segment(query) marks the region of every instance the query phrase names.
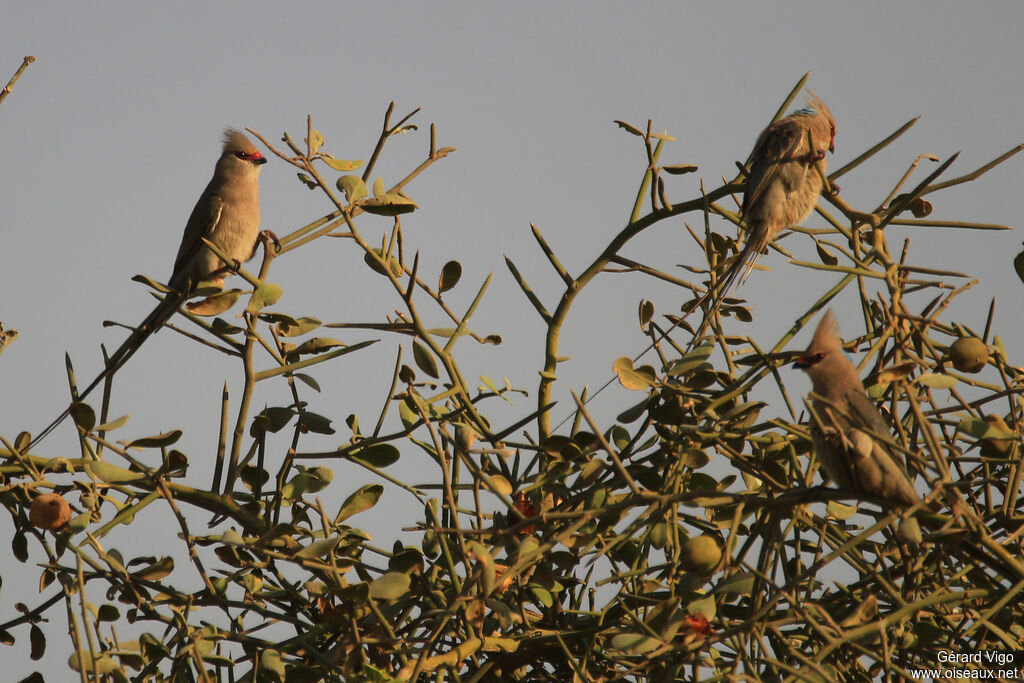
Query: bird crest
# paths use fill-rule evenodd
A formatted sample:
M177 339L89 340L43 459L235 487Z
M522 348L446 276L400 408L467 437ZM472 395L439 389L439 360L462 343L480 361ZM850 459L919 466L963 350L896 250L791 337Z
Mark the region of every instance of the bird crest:
M832 309L829 309L821 319L816 329L807 351L822 352L828 352L842 350L842 344L839 335L838 324Z
M242 131L233 128L229 128L224 131L223 138L223 150L226 152L240 152L250 155L258 150L249 139Z

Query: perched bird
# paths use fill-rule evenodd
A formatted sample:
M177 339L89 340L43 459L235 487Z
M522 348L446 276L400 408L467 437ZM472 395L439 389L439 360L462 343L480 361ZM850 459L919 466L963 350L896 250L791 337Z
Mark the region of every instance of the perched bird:
M709 293L715 299L696 337L700 336L737 279L745 281L755 264L759 254L766 253L769 245L781 231L802 221L813 211L823 187L823 174L826 167L825 151L834 152L836 125L831 113L820 97L810 93L805 107L769 125L759 136L753 149L741 211L747 234L745 243L741 251Z
M812 407L816 418L812 427L814 450L826 473L837 486L883 498L902 506L911 506L920 500L906 471L885 443L889 439L890 429L868 396L854 366L843 352L834 313L829 309L820 321L809 346L795 364L809 374L813 387Z
M887 446L891 430L868 396L854 366L843 352L834 313L829 309L820 321L809 346L795 364L810 375L813 387L812 406L815 416L811 429L814 450L826 473L837 486L885 499L898 507L909 507L918 503L920 498L909 476L891 448ZM1015 580L1024 580L1024 570L1018 562L994 555L973 541L956 536L949 536L951 549L964 553L974 560L974 567L988 566ZM945 525L946 520L932 516L928 509L921 515L902 519L897 528L897 537L911 545L919 545L922 540L920 521L932 531Z
M141 345L171 317L203 280L218 285L236 264L226 264L201 241L206 238L238 263L247 261L255 254L260 231L260 214L258 192L258 179L260 168L267 160L241 131L228 128L224 134L223 147L212 178L195 205L186 225L168 284L171 291L110 357L103 372L78 395L82 400L105 378L122 367ZM67 409L29 444L36 445L70 414Z

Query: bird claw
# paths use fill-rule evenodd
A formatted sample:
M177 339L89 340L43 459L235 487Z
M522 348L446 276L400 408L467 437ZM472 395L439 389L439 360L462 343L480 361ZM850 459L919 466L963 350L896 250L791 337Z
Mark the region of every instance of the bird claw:
M265 229L260 232L257 238L265 244L272 243L277 251L280 251L282 246L280 241L274 232L268 229Z
M807 154L802 157L796 157L796 159L802 162L807 167L825 159L825 153L821 151L813 152Z
M840 186L833 182L830 182L830 186L829 195L832 196L838 196L840 190Z

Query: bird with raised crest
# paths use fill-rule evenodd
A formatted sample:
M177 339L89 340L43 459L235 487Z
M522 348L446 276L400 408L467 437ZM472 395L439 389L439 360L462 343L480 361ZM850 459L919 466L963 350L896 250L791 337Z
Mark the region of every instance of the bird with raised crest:
M260 216L258 179L260 168L267 160L243 132L228 128L224 134L222 150L212 178L196 203L186 224L168 284L170 290L157 306L108 359L103 370L78 396L81 401L107 377L121 368L149 337L161 327L195 291L200 281L218 285L238 265L252 258L258 245L260 233ZM28 446L36 445L69 415L70 407L43 430ZM226 263L203 243L204 238L214 244L236 263Z
M824 470L836 486L882 498L902 506L911 506L920 500L907 472L888 445L890 430L886 422L870 399L854 366L844 353L834 313L829 309L821 319L805 352L795 363L796 367L805 370L811 379L813 390L811 404L814 414L811 430L814 450Z

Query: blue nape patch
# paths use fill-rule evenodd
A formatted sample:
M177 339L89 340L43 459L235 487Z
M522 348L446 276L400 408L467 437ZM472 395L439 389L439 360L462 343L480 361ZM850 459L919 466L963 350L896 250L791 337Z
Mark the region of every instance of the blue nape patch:
M809 115L813 115L817 113L815 109L811 107L803 107L795 112L796 114Z

